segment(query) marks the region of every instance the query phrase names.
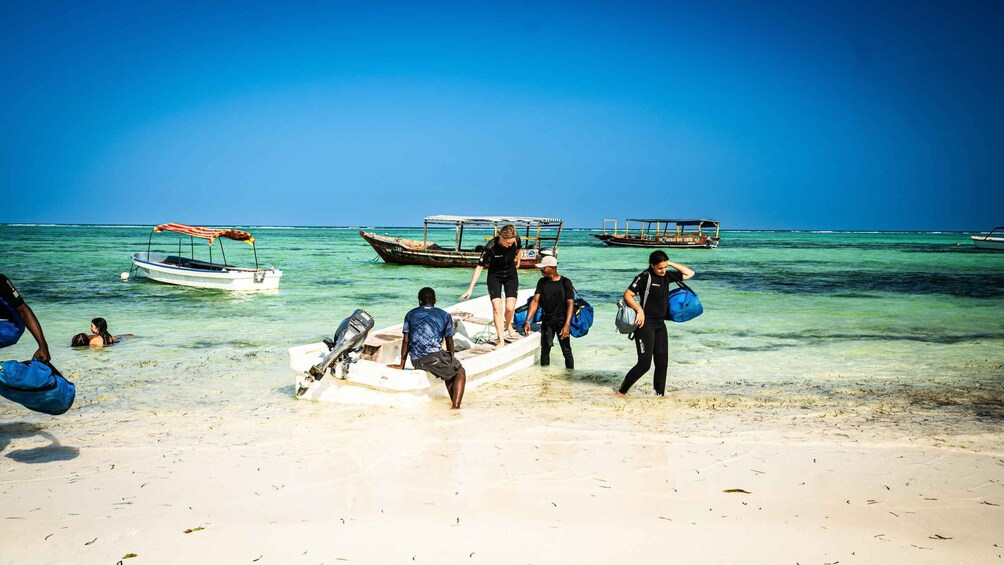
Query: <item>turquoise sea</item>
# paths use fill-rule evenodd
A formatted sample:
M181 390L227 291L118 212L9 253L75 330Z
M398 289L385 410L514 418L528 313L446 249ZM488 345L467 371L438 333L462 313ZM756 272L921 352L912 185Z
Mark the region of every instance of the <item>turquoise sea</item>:
M782 411L793 405L802 410L853 410L865 420L900 410L939 416L962 432L992 430L1004 416L1004 253L975 252L964 233L883 233L725 232L719 249L670 251L671 259L688 265L698 273L691 283L705 304L705 315L687 324L671 324L669 384L677 388L674 406L716 410ZM141 409L189 411L231 409L247 412L264 405L275 411L319 410L293 400L293 377L287 368L286 348L326 337L354 308L366 308L381 327L399 322L423 285L436 288L441 305L452 304L468 285L471 270L386 265L358 235L358 228L246 228L256 236L259 261L285 271L279 292L235 294L158 284L136 275L124 283L118 276L130 268L129 255L147 248L149 227L2 225L0 229L0 270L13 280L43 324L55 365L79 384L77 411L100 413ZM571 374L558 367L530 369L507 382L472 391L466 402L519 403L529 407L558 402L602 405L635 359L634 344L613 330L614 303L635 275L646 267L648 250L608 248L590 238L586 230L565 230L559 248L560 270L595 307L597 321L588 336L573 341L577 369ZM70 349L69 340L97 316L107 318L112 332L136 335L104 350ZM651 373L631 392L648 411L668 408L650 403ZM225 246L230 263L254 262L248 246L228 241ZM29 334L2 357L27 359L35 349ZM375 228L377 232L421 238L421 228ZM177 236L156 235L154 249L177 247ZM523 271L520 286L534 285L538 273ZM19 413L19 408L2 401L0 417ZM445 241L453 238L451 232L436 232ZM486 293L483 280L475 294Z

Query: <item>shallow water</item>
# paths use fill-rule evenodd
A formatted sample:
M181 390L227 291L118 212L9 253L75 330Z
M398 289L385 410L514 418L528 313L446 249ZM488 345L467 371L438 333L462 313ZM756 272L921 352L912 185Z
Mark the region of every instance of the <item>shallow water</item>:
M972 433L986 430L1004 416L1004 253L975 253L964 234L725 232L719 250L677 250L669 255L698 272L691 282L705 306L705 315L687 324L670 324L670 385L679 388L669 406L695 410L779 413L792 409L807 411L851 410L860 418L913 410ZM244 414L326 410L292 400L293 379L286 366L286 348L330 335L341 320L359 306L368 310L381 326L398 323L423 285L436 288L441 306L453 303L466 287L471 270L384 265L353 228L253 228L260 264L282 267L284 274L278 293L236 294L163 285L135 276L126 283L119 280L132 252L147 249L148 227L0 226L0 270L13 280L41 320L56 365L79 384L77 412L111 414L140 410ZM546 411L555 404L580 405L585 418L593 405L609 413L609 393L634 361L634 344L613 330L614 304L634 275L646 268L647 250L605 248L582 231L565 230L560 247L561 271L596 308L596 322L588 336L573 341L577 371L532 368L506 381L469 393L467 403ZM108 319L112 333L136 334L105 350L70 349L68 341L98 315ZM627 409L643 419L667 408L644 398L652 389L649 374L631 392L640 399ZM225 242L230 263L254 263L250 248L241 242ZM29 358L35 345L27 333L21 343L3 352L5 358ZM154 235L154 250L177 250L177 235ZM422 238L422 229L378 228L378 232ZM3 401L0 416L7 419L24 412ZM521 285L535 284L536 272L522 272ZM444 241L452 240L452 230L435 234ZM475 293L485 293L483 279ZM204 244L195 252L205 258Z

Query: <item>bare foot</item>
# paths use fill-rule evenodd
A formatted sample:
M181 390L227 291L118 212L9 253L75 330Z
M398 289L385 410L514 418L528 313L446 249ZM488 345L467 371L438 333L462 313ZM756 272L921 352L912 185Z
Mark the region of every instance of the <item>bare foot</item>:
M622 393L619 390L615 392L615 397L619 397L622 398L626 396L626 395Z

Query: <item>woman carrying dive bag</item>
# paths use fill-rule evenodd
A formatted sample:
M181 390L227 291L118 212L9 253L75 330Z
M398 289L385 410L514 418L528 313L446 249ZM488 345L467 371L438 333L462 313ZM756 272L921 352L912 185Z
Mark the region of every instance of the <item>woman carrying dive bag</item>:
M670 307L671 283L685 288L682 281L694 277L694 271L682 264L671 262L664 251L658 250L650 254L649 267L635 278L623 295L623 303L635 313L634 330L632 336L636 344L637 361L627 374L617 392L617 396L624 396L637 381L655 364L653 385L656 395L664 396L668 363L668 336L665 321L669 316ZM622 331L622 313L618 312L618 329ZM690 291L695 299L697 295Z

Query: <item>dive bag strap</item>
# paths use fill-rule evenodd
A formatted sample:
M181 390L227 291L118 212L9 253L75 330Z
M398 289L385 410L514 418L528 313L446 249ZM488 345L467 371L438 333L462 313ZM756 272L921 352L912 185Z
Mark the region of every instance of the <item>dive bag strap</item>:
M681 276L681 280L677 281L673 281L678 285L678 287L686 290L691 292L692 293L697 294L691 288L682 281L682 273Z
M643 311L648 297L652 282L652 274L647 269L643 274L647 275L647 282L645 292L642 298L641 306Z
M652 274L647 270L641 274L647 275L647 281L644 295L642 297L641 305L643 312L648 297L652 282ZM635 333L634 331L626 335L629 340L634 340Z

